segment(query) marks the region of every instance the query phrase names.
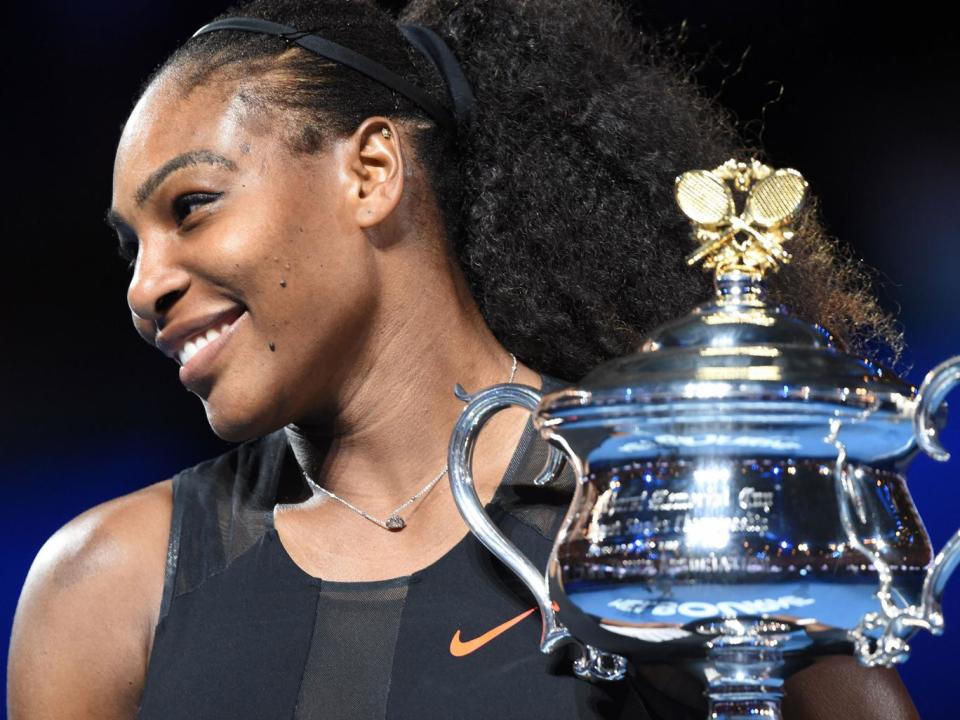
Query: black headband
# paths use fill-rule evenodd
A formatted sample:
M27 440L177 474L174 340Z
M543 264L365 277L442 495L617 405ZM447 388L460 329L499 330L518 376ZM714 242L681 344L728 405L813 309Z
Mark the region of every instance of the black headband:
M365 56L324 38L277 23L256 18L234 17L214 21L205 25L195 32L192 37L219 30L232 30L270 34L289 40L314 53L351 68L401 94L419 106L440 125L453 132L457 125L467 123L474 100L472 90L451 50L435 32L425 26L410 24L398 26L400 30L410 43L432 63L443 79L454 108L453 114L429 96L425 91L378 63Z

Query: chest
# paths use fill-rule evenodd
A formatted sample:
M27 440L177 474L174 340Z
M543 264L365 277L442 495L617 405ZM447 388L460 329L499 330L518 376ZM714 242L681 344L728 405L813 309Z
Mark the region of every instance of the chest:
M469 532L449 496L449 489L439 492L407 514L405 527L398 531L392 531L334 501L321 498L321 503L275 509L271 526L283 551L306 575L331 581L371 582L412 575L435 564L461 542Z
M560 653L549 656L539 653L540 619L532 600L470 535L433 566L407 577L377 582L323 582L305 574L283 551L273 531L223 571L210 577L198 588L175 599L158 628L139 718L232 718L354 719L436 717L619 717L627 687L590 685L570 675L570 659ZM538 556L549 548L531 535L524 544Z

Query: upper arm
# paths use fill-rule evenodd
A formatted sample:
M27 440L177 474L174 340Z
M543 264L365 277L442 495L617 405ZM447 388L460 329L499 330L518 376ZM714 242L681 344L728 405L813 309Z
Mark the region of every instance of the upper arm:
M20 595L11 636L8 669L8 708L10 720L80 719L117 720L136 717L161 597L172 504L170 481L164 481L97 506L72 519L49 538L35 557Z
M851 655L829 655L817 659L810 665L786 678L782 706L783 720L877 720L919 720L919 715L895 668L870 668L862 666ZM653 692L647 690L657 711L660 695L676 705L663 704L663 716L682 715L681 709L688 709L691 715L702 717L707 710L701 676L681 667L666 665L642 665L635 668L641 683L653 687Z
M824 720L838 718L849 720L870 720L880 717L890 720L919 720L919 715L895 668L870 668L861 666L853 656L832 655L823 657L790 677L785 684L786 693L783 704L784 720Z

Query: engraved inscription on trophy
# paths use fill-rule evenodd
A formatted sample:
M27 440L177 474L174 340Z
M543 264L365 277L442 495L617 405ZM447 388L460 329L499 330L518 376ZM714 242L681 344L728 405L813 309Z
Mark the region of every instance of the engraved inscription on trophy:
M762 485L756 482L742 485L732 482L732 471L725 467L689 468L689 474L664 477L663 468L658 469L656 463L636 464L619 469L610 479L607 491L598 498L596 522L589 534L595 542L622 535L649 538L642 548L644 552L654 549L667 552L679 549L681 545L694 548L721 548L727 545L731 534L764 534L771 530L770 516L775 514L777 493L782 487L779 482ZM670 566L704 572L747 571L746 564L735 568L726 564L726 559L691 557L664 557L658 568L662 571ZM675 471L683 465L675 463L670 467Z
M693 537L710 533L719 528L735 533L763 533L769 530L769 516L774 504L775 491L744 487L733 497L732 492L698 491L642 490L639 495L615 498L608 512L618 518L628 514L627 520L615 519L600 522L599 527L603 535L680 533ZM658 513L656 519L644 519L642 513ZM693 514L707 509L711 511L710 515ZM671 547L671 541L664 541L665 548ZM671 517L665 513L677 513Z

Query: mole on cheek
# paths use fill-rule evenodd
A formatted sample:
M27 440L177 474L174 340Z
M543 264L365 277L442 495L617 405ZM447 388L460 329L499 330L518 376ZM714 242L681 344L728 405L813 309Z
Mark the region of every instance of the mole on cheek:
M271 352L275 352L275 344L272 342L269 343L269 348Z
M285 288L287 285L286 281L285 279L281 279L280 282L280 286L281 288Z

